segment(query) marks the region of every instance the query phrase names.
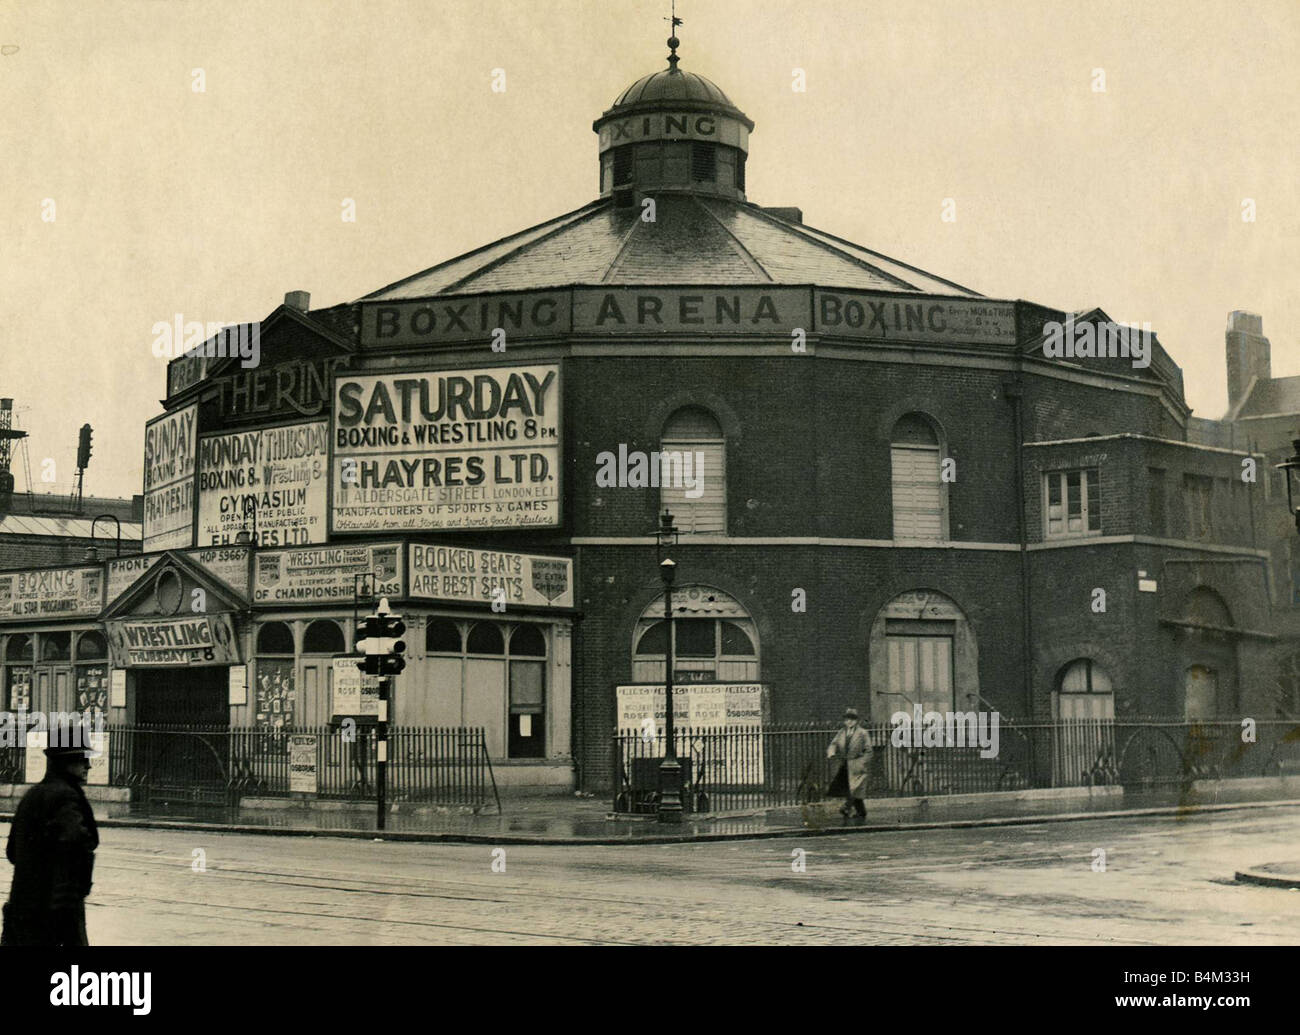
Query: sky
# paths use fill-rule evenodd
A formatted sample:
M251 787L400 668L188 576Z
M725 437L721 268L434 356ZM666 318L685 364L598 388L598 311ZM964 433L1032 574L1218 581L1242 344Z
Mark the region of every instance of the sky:
M141 491L144 422L161 412L166 362L152 355L153 325L175 319L240 322L265 318L290 290L310 290L313 309L347 301L448 258L583 205L597 196L598 144L590 125L634 79L666 66L669 0L29 0L0 2L0 395L14 397L38 492L72 490L78 427L95 428L85 494L124 497ZM1100 306L1116 321L1150 324L1184 373L1187 400L1200 417L1225 411L1224 330L1231 309L1262 313L1276 376L1300 374L1300 213L1300 1L978 0L785 0L678 0L681 67L713 79L755 123L746 175L749 201L803 208L805 222L992 296L1076 310ZM20 452L14 451L18 489L27 487ZM505 91L493 92L494 69L505 70Z

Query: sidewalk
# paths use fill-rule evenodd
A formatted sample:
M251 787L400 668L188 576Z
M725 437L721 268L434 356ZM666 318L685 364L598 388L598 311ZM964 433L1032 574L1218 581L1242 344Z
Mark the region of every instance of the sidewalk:
M614 816L606 798L566 797L524 798L503 802L505 814L400 806L386 816L386 830L377 831L374 803L336 803L331 809L288 804L281 808L210 810L189 806L144 815L123 804L95 803L96 816L104 827L134 827L290 836L329 836L407 841L509 844L653 844L965 827L995 826L1146 815L1183 815L1229 809L1300 805L1300 778L1266 778L1257 780L1200 781L1181 791L1128 795L1119 787L1080 788L900 799L869 799L866 820L845 820L838 814L839 801L825 801L806 806L760 809L742 813L685 816L679 826L660 824L654 816Z

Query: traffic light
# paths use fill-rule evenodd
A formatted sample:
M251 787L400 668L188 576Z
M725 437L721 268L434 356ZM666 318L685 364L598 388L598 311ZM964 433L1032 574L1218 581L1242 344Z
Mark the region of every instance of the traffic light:
M359 637L356 650L364 655L360 664L361 671L368 675L389 676L400 674L405 668L404 653L407 645L400 639L406 628L400 616L387 613L387 601L385 597L380 603L379 611L367 617L358 627Z
M80 430L77 458L77 468L84 470L88 465L91 453L92 426L87 423L82 426Z

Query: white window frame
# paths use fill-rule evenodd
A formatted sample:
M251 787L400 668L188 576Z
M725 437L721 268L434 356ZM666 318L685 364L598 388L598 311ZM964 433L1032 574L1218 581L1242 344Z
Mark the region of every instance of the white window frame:
M1088 527L1090 498L1088 489L1089 473L1095 473L1096 491L1100 498L1100 467L1073 467L1044 472L1042 479L1042 490L1043 535L1048 539L1078 538L1102 535L1101 524L1104 520L1099 499L1097 508L1099 524L1097 528ZM1080 489L1080 511L1078 519L1083 525L1078 529L1070 529L1071 515L1069 510L1068 477L1071 473L1079 475ZM1060 515L1054 518L1050 492L1053 480L1057 478L1060 492ZM1061 522L1060 529L1053 531L1053 521Z

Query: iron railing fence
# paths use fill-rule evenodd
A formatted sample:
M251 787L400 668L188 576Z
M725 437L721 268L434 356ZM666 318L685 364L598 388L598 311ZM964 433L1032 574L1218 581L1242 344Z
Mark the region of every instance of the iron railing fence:
M298 793L290 784L290 749L293 738L315 738L300 742L300 777L315 786L306 794L319 799L376 800L374 727L359 726L349 732L330 726L271 729L173 725L125 726L108 724L108 784L132 789L133 802L167 801L234 806L244 797L288 797ZM388 731L386 799L390 801L480 807L497 798L483 727L390 727ZM19 746L0 748L0 783L7 772L22 783L26 749Z
M1117 784L1132 790L1174 788L1196 779L1279 775L1300 771L1300 724L1290 720L1219 720L1195 722L1156 717L1025 722L1000 717L994 739L992 727L954 727L951 745L945 728L938 744L922 730L903 735L890 725L864 726L874 746L868 777L869 797L901 797ZM684 807L691 811L732 811L765 806L806 804L824 797L839 765L825 754L839 727L828 723L675 729L676 750L682 765ZM659 797L658 768L664 753L663 729L615 730L615 812L653 812Z

